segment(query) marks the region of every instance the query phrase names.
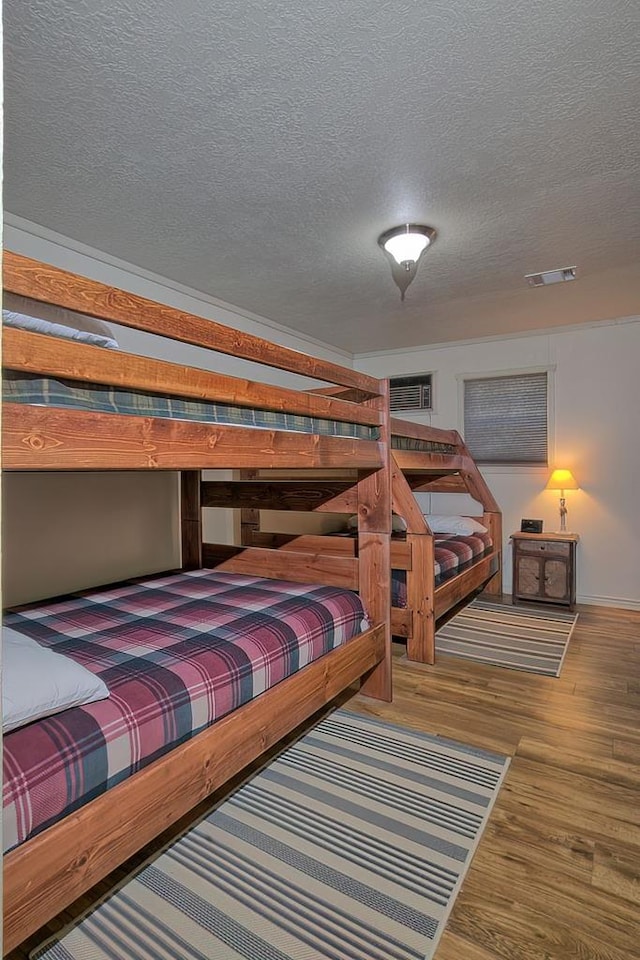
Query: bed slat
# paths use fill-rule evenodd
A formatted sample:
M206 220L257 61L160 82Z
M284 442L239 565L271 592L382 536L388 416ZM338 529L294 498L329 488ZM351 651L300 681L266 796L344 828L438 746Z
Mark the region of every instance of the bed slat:
M314 510L343 493L352 485L351 481L340 482L334 481L282 481L254 480L252 481L205 481L202 485L202 506L275 510L302 511Z

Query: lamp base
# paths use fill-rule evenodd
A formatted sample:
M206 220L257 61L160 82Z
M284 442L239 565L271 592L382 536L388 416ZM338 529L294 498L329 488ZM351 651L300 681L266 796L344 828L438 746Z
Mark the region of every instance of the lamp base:
M566 502L562 491L561 497L559 502L560 524L560 533L566 533L566 517L567 513Z

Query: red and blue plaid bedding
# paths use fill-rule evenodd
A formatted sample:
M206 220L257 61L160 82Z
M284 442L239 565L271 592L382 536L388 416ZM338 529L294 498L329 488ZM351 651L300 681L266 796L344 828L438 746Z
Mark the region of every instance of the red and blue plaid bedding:
M342 589L200 570L132 582L113 588L82 593L59 601L29 606L6 616L9 626L74 659L104 680L111 694L107 700L68 710L8 733L4 739L4 849L19 844L113 786L294 672L355 636L366 626L359 596Z
M491 538L489 533L479 533L469 536L449 536L445 537L437 536L435 543L435 587L462 572L490 551L492 546ZM393 570L392 575L392 605L396 607L407 607L406 571Z

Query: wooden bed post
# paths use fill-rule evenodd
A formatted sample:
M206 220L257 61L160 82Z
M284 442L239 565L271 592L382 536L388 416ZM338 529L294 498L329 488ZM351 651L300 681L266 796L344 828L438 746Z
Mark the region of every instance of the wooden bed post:
M459 444L460 448L465 458L465 469L461 470L461 475L469 492L483 507L484 524L488 527L492 540L501 557L503 552L502 533L502 517L500 508L478 468L463 440L460 437ZM499 569L483 588L485 593L495 596L502 596L503 587L502 582L502 562Z
M181 537L182 553L181 566L182 570L200 569L202 565L202 545L203 541L202 528L201 493L201 470L181 470L180 474L181 486Z
M485 510L483 517L483 522L489 530L493 544L497 546L501 562L498 570L483 588L483 592L493 596L501 597L503 592L502 571L502 558L503 554L502 531L502 516L500 512L494 512Z
M260 530L260 511L257 509L244 507L240 509L240 544L246 546L252 546L255 540L255 536ZM239 480L255 480L258 476L260 471L254 470L241 470L239 473Z
M385 658L362 680L361 693L379 699L392 701L391 598L390 542L391 538L391 492L388 381L381 381L381 396L365 402L365 406L372 406L381 412L380 445L383 467L358 482L359 591L366 612L371 623L384 624L385 634Z
M411 549L411 568L406 572L407 594L407 608L411 613L411 627L407 640L407 656L409 660L431 664L435 663L435 633L434 578L435 551L434 540L418 504L404 476L398 467L392 454L392 470L393 510L404 519L407 525L407 542Z

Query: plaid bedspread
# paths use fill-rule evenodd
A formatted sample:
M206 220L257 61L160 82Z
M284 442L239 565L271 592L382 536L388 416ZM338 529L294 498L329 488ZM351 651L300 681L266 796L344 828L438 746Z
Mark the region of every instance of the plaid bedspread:
M7 625L68 656L102 677L110 692L109 699L68 710L13 731L4 737L4 843L7 850L37 833L142 768L212 723L363 630L364 615L359 596L347 590L200 570L127 583L117 587L82 593L53 603L33 605L7 615Z
M480 533L470 536L459 536L437 537L435 544L435 585L437 586L466 569L491 550L492 544L490 534ZM406 571L393 570L392 575L392 605L396 607L405 607L407 602Z
M5 369L3 381L3 400L8 402L147 417L154 417L296 432L373 440L379 439L379 431L377 427L338 421L283 412L263 410L185 398L164 396L148 392L55 378Z

